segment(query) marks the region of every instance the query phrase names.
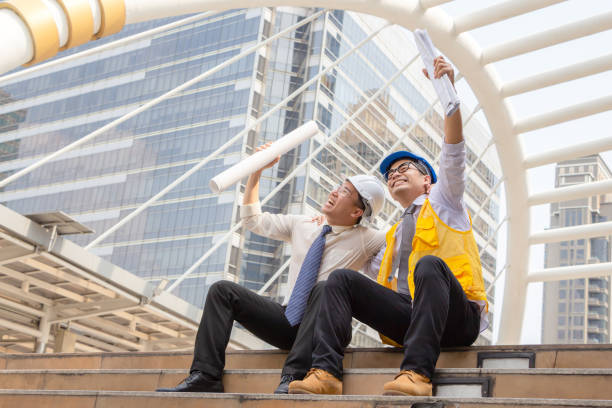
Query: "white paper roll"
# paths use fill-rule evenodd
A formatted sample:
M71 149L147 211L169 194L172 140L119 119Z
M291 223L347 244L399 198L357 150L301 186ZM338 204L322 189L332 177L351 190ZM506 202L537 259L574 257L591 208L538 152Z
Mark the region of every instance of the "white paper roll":
M309 121L271 144L267 149L259 151L227 169L210 180L209 185L213 193L217 194L241 179L259 170L279 156L284 154L315 135L319 131L318 127L314 121Z
M453 86L446 74L440 78L434 78L434 59L441 54L435 48L426 30L420 30L418 29L414 31L415 41L423 62L432 81L434 88L445 111L446 116L450 116L460 107L460 101Z

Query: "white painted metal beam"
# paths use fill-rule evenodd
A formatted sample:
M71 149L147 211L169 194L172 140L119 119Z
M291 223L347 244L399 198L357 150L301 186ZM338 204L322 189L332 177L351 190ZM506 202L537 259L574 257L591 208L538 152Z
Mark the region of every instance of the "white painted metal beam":
M530 272L527 277L527 282L540 282L555 281L573 279L587 278L608 276L612 275L612 263L606 262L607 263L602 263L582 265L577 265L543 269Z
M94 338L76 333L77 344L87 344L103 351L112 352L124 352L126 348L119 347L108 343L104 341L98 340ZM86 348L89 346L85 346Z
M205 12L161 26L126 37L120 39L97 47L93 47L77 53L69 55L65 57L55 59L46 63L35 65L29 68L20 70L16 72L0 77L0 85L5 85L16 82L36 73L66 64L78 59L93 55L97 55L103 52L118 48L134 42L155 36L157 34L185 25L198 21L216 14L213 12Z
M604 222L552 229L536 232L530 235L529 240L529 244L532 245L554 242L596 237L600 237L612 235L612 221Z
M455 32L459 33L463 32L504 20L559 3L566 0L542 0L538 1L530 0L510 0L468 13L455 18Z
M139 307L139 305L134 305L129 302L124 301L122 302L117 302L117 305L112 306L112 305L105 308L99 308L101 309L65 316L55 316L49 321L51 324L63 322L68 322L76 320L80 320L98 316L103 315L110 314L116 312L123 311Z
M500 91L501 96L505 98L511 96L528 92L592 75L608 71L612 69L612 53L606 55L540 73L527 77L508 82L503 85Z
M606 12L598 15L543 31L489 47L483 50L481 57L481 63L485 65L519 55L594 34L607 30L612 29L612 12Z
M23 263L36 269L49 274L57 278L86 289L100 294L110 298L117 298L118 296L117 292L106 288L91 281L92 280L85 279L49 265L34 259L29 259Z
M565 122L607 111L612 109L612 95L608 95L575 104L552 111L534 115L524 118L516 122L514 126L514 130L516 134L524 133Z
M9 309L17 310L17 311L25 313L39 317L42 317L45 313L43 310L34 308L30 306L25 305L21 303L13 301L4 297L0 297L0 305L2 305Z
M48 291L68 298L78 302L85 302L85 297L71 291L58 287L51 283L46 282L41 280L17 271L8 268L0 265L0 273L1 273L10 277L18 280L22 282L26 282L38 288L43 289Z
M487 296L493 290L498 279L502 276L504 272L508 269L509 265L507 262L502 269L496 274L494 278L491 282L489 287L486 292Z
M0 318L0 327L5 327L12 330L32 336L36 338L40 338L42 336L42 332L32 327L16 323L6 319Z
M528 197L528 205L532 206L555 202L565 201L602 194L607 194L612 192L612 179L588 183L573 185L554 189L538 193L534 193Z
M434 7L451 2L453 0L419 0L420 4L422 8L430 8Z
M180 333L173 329L168 328L158 323L153 322L136 315L128 313L124 310L125 311L118 311L114 313L117 316L140 325L167 335L175 338L181 337Z
M144 347L143 345L120 337L106 333L96 328L93 328L79 323L71 322L70 327L75 330L77 330L89 335L93 336L106 342L108 342L112 345L118 344L129 348L133 350L143 351Z
M19 287L14 286L0 282L0 291L30 303L37 303L45 305L51 305L53 302L49 299L26 291Z
M612 136L608 136L603 138L595 140L581 142L577 144L565 146L557 149L551 149L541 153L529 155L525 157L523 164L526 169L532 168L549 164L556 163L578 157L582 157L590 155L597 154L607 151L612 150Z

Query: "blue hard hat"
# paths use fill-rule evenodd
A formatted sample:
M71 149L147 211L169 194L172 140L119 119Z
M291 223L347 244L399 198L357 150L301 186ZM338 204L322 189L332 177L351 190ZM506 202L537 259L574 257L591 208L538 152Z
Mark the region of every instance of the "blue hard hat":
M431 183L434 184L437 182L437 177L435 172L433 168L426 159L423 158L407 151L399 151L393 153L388 156L381 162L380 167L380 171L383 176L387 178L386 174L392 164L398 160L403 159L407 159L415 161L424 165L428 172L431 179Z

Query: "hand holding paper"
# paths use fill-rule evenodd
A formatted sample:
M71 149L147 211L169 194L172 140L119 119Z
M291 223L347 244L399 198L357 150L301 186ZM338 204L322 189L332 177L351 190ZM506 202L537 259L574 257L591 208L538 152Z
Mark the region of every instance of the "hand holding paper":
M277 156L276 158L266 165L258 171L262 171L268 168L272 167L279 162L281 156ZM265 144L256 148L255 151L256 152L262 151L268 148L272 145L272 142L269 142Z
M433 85L447 116L451 116L460 106L460 102L452 83L447 75L437 76L434 64L435 58L441 54L435 48L426 30L415 30L414 34L417 47L419 51L429 77L432 81Z
M313 136L319 131L318 127L314 121L310 121L272 143L264 149L260 149L254 154L250 156L226 170L211 179L209 185L212 191L216 194L245 177L255 172L271 166L275 164L275 160L281 155L287 152Z

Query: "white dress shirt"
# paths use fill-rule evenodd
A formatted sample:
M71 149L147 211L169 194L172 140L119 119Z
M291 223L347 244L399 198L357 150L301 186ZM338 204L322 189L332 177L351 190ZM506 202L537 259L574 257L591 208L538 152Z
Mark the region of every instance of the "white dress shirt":
M437 183L432 185L429 195L429 200L435 212L443 222L452 228L461 231L466 231L471 228L467 208L463 199L465 188L465 141L455 144L449 144L443 143L441 152ZM386 243L381 250L364 267L364 273L375 279L378 274L386 247ZM392 270L396 276L399 265L402 231L402 223L399 224L395 232L395 241ZM485 330L489 324L484 301L473 301L481 306L481 318L480 331ZM427 198L428 194L423 194L415 199L413 203L417 206L413 214L415 226L420 212L420 208Z
M245 227L256 234L290 243L292 248L288 279L288 290L285 296L284 304L286 304L295 284L300 269L307 252L314 241L320 234L323 226L313 221L311 216L262 213L260 202L252 204L241 206L241 218ZM326 242L317 281L326 280L331 272L337 269L350 269L358 271L385 245L385 232L372 229L360 225L346 226L332 226L332 231L326 235Z

